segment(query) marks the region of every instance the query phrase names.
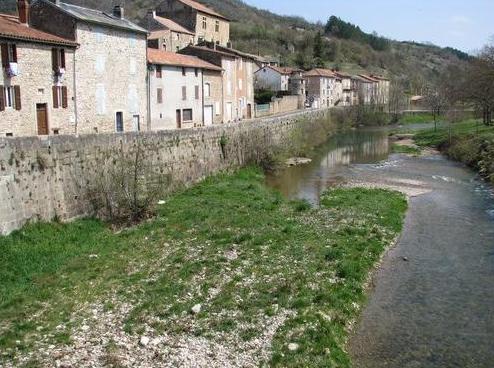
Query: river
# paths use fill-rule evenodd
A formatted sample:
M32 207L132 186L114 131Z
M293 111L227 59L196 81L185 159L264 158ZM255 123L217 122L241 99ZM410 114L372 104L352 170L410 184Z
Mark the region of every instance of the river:
M388 252L373 278L373 286L366 305L351 337L348 347L355 367L370 368L424 368L429 367L494 368L494 197L492 188L479 179L471 170L438 154L414 157L389 153L388 131L384 129L368 129L337 135L315 151L311 164L286 169L267 177L267 183L290 198L303 198L318 206L320 194L330 186L346 182L397 188L411 195L408 211L403 232L396 246Z

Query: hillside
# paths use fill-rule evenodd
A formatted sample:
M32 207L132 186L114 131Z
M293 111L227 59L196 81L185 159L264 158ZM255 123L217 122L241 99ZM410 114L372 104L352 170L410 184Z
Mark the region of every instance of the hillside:
M350 27L350 33L332 33L324 25L311 23L299 17L282 16L250 6L239 0L202 0L202 2L228 17L232 20L231 37L234 47L247 52L257 54L279 56L283 64L300 66L307 69L317 65L335 68L350 72L361 72L365 71L384 74L407 82L410 93L418 93L425 81L434 80L440 72L449 65L461 63L466 55L453 49L417 43L386 40L386 47L377 47L368 39L379 36L365 33L357 27L342 21L338 25L342 24ZM161 0L127 0L125 4L127 16L137 22L141 20L149 9L153 8ZM65 0L71 3L110 11L115 4L120 4L122 0ZM0 11L15 12L15 0L3 0L0 4Z

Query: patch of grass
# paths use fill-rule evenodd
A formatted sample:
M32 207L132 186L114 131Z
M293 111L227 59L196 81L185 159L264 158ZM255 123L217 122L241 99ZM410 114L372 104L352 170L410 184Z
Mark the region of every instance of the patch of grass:
M171 197L160 210L156 219L116 234L109 231L97 220L83 220L70 224L35 224L0 240L1 318L0 337L0 350L9 352L8 361L21 353L14 340L20 340L26 350L32 349L32 340L40 341L40 335L54 333L58 324L65 324L85 303L99 301L108 311L121 301L134 306L126 320L126 332L138 334L155 325L155 332L175 336L203 336L238 352L251 340L261 338L270 324L281 321L273 339L270 366L291 367L350 367L350 361L345 349L348 323L356 318L365 299L364 285L368 274L386 248L401 230L407 204L403 195L383 190L365 189L332 189L323 195L321 208L313 209L303 202L289 202L264 185L263 174L256 168L246 168L234 174L220 174ZM118 353L109 345L104 358L108 365L119 366ZM46 343L60 344L70 343L70 336L65 334ZM201 312L195 315L190 312L195 304L202 304ZM288 343L298 343L297 351L288 351ZM43 332L36 331L41 324Z
M417 147L413 146L396 144L393 144L391 148L391 152L393 153L402 154L418 155L421 153L421 149Z
M418 133L414 138L417 145L434 147L442 151L451 158L464 163L479 171L479 173L494 183L494 126L485 126L478 120L468 120L463 122L442 127L436 131L432 129Z
M426 113L421 113L419 114L410 114L404 115L400 118L398 123L403 125L410 124L416 124L433 123L434 121L434 117L432 114ZM443 117L435 117L438 122L443 120Z

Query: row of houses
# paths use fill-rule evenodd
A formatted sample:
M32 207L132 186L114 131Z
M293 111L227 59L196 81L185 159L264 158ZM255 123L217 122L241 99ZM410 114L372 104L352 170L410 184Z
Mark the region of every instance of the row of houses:
M372 104L379 105L387 105L389 98L390 81L386 78L374 75L353 75L333 70L318 68L306 72L295 68L285 68L270 66L266 66L255 72L255 85L257 89L300 95L304 96L307 105L313 108L327 108L337 106L351 106L361 104L368 105Z
M124 8L116 5L111 13L65 3L59 0L17 0L18 16L0 14L0 38L2 71L0 75L0 136L17 136L67 134L82 134L187 128L239 121L256 117L255 88L273 86L279 78L279 89L292 97L288 102L279 100L274 111L280 112L295 108L304 108L307 102L315 108L352 104L360 98L360 89L369 81L369 102L380 100L385 94L384 88L373 86L377 78L361 76L362 82L356 83L356 78L321 69L306 72L292 68L281 68L275 58L252 55L233 49L230 40L230 21L225 17L195 0L164 0L154 9L148 12L141 26L137 25L125 18Z

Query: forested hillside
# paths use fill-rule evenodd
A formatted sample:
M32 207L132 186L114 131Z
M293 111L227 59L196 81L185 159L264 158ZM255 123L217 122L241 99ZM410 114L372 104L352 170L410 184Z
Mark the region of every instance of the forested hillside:
M307 69L316 66L325 66L351 72L361 72L365 71L383 74L406 81L410 93L418 92L425 81L433 80L449 65L462 63L469 56L459 51L449 48L441 48L433 45L389 40L372 33L366 33L356 26L328 14L328 24L313 24L299 17L290 17L277 15L271 12L252 7L239 0L200 0L205 4L228 17L232 20L231 37L234 47L247 52L264 55L279 56L282 63L286 65L296 65ZM125 0L125 10L128 17L138 22L143 18L147 11L155 6L161 0ZM121 4L123 0L64 0L74 4L110 11L115 4ZM1 0L0 11L15 12L15 0Z

